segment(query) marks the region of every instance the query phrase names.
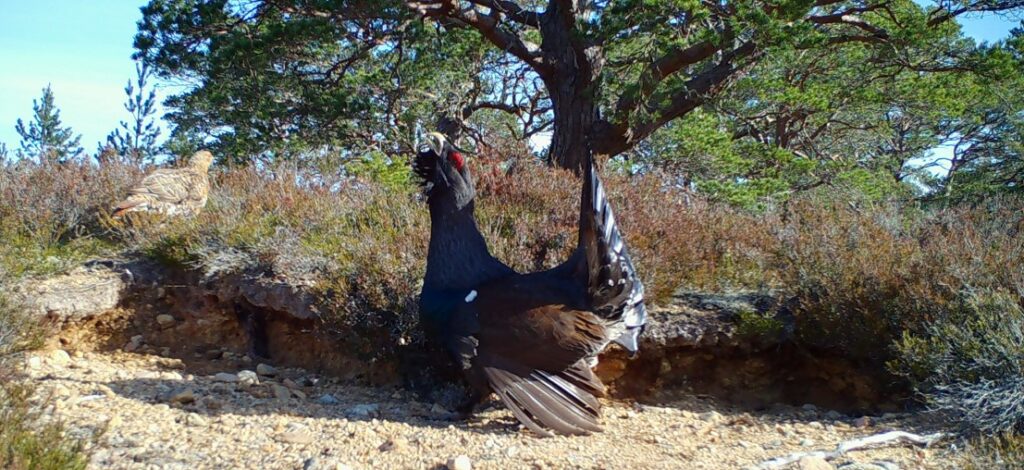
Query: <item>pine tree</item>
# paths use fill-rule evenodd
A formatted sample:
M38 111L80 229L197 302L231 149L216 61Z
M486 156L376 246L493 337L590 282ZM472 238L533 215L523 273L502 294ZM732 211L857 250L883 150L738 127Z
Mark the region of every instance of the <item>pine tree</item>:
M21 138L19 156L35 157L42 163L61 163L82 153L83 149L79 146L82 135L75 135L70 127L62 127L59 110L54 103L54 95L49 84L42 91L42 98L38 101L33 99L33 121L26 126L22 119L17 120L15 128Z
M131 123L124 121L120 122L120 128L111 133L107 137L105 146L113 149L116 154L133 163L140 164L152 161L158 151L157 140L161 132L155 121L156 107L156 98L155 91L151 89L147 91L147 81L151 76L150 68L146 65L136 64L136 74L135 85L130 79L124 89L127 96L124 106L131 117Z

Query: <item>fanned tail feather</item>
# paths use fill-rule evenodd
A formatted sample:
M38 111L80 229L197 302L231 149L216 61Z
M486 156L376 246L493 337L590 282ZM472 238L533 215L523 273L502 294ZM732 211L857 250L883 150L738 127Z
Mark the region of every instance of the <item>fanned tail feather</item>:
M519 421L539 435L549 437L554 433L566 435L585 435L602 430L599 423L600 413L600 404L595 396L604 396L604 387L582 360L565 371L554 373L536 370L524 375L499 367L484 367L484 372L492 388Z
M644 287L636 272L624 240L618 227L603 185L592 162L585 167L581 206L578 251L582 254L577 259L576 271L586 284L594 313L607 320L622 321L626 329L615 341L634 354L638 347L638 337L646 323L646 310L644 304Z

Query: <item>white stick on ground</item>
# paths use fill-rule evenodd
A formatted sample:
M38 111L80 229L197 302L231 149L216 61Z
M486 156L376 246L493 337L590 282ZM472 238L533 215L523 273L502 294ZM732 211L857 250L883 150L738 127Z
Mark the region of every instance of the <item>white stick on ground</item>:
M804 457L820 457L826 460L833 460L846 452L898 441L905 441L926 447L945 437L945 433L936 433L923 436L902 431L890 431L866 437L847 441L837 444L836 449L830 452L826 451L799 452L768 460L758 465L757 469L776 469L797 462Z

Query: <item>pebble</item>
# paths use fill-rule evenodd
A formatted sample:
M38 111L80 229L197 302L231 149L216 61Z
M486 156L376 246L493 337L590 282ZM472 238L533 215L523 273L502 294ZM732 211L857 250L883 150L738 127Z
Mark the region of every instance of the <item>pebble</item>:
M310 444L314 442L313 436L307 432L299 431L288 431L277 434L274 439L282 443L297 444Z
M190 426L197 427L204 427L208 425L206 418L196 413L188 413L185 418L185 423Z
M249 370L241 370L237 375L238 383L243 386L250 386L259 385L259 380L256 372Z
M378 447L378 450L385 452L396 451L400 452L408 448L408 441L404 438L400 437L396 437L386 441Z
M173 316L166 314L161 314L156 317L156 321L161 329L166 329L172 327L176 322Z
M289 378L285 378L282 382L283 385L290 388L295 389L301 388L299 387L301 386Z
M268 365L264 363L259 363L256 368L256 373L260 376L269 376L271 377L277 375L277 370L272 366Z
M48 355L48 361L51 365L60 366L64 366L68 365L71 361L71 357L65 350L57 349L52 351Z
M721 414L715 411L710 411L702 413L697 416L702 420L706 422L715 423L719 422L722 418Z
M239 378L236 374L221 372L214 375L213 379L218 382L235 383L239 382Z
M184 404L189 404L195 402L196 398L193 389L185 389L175 393L170 396L169 400L171 403Z
M379 410L379 405L375 404L360 404L352 407L348 410L348 414L360 418L367 418L378 414Z
M837 466L838 470L888 470L885 466L874 464L876 463L854 462L850 462L852 463L845 464L838 467Z
M797 470L832 470L835 468L822 457L808 456L800 459L797 464Z
M815 441L811 439L802 439L798 444L802 447L810 447L815 445Z
M449 470L472 470L472 462L468 456L464 455L460 455L453 458L449 459L446 465Z
M872 422L871 418L867 416L863 416L858 418L853 421L853 425L856 427L865 428L871 426Z
M291 396L291 391L287 388L281 385L277 384L273 384L272 388L275 398L281 401L287 401Z
M135 335L130 338L130 343L135 344L137 348L138 347L144 343L144 336L142 335Z
M338 399L333 396L329 394L323 394L318 400L319 403L326 405L336 405L340 403Z
M298 398L304 400L307 398L307 394L300 390L291 390L292 394L293 394Z

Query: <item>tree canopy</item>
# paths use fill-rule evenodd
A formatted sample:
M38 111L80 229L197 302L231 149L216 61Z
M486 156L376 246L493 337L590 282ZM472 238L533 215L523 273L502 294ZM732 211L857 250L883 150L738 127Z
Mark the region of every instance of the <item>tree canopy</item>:
M152 0L144 9L136 41L137 55L164 78L191 86L170 100L176 142L213 140L235 159L296 157L323 154L355 155L367 150L393 154L410 151L418 131L439 126L484 144L495 133L519 139L550 132L547 159L558 166L577 169L591 151L608 156L625 155L688 168L683 177L726 192L738 182L761 181L760 196L805 188L859 175L924 185L946 193L949 178L934 182L918 161L938 145L954 148L945 166L952 172L1006 165L991 153L1013 147L1002 144L1019 120L1018 84L1008 77L1021 74L1018 42L980 46L963 36L955 19L969 13L1019 10L1024 0L940 1L925 5L909 0L729 0L718 2L687 0L580 1L576 0L250 0Z
M60 112L55 103L55 99L51 88L48 84L43 90L39 100L33 100L33 119L27 124L20 119L16 121L15 129L21 138L19 156L36 158L42 163L58 163L81 154L83 150L80 145L81 135L75 135L70 127L64 127L60 117Z

